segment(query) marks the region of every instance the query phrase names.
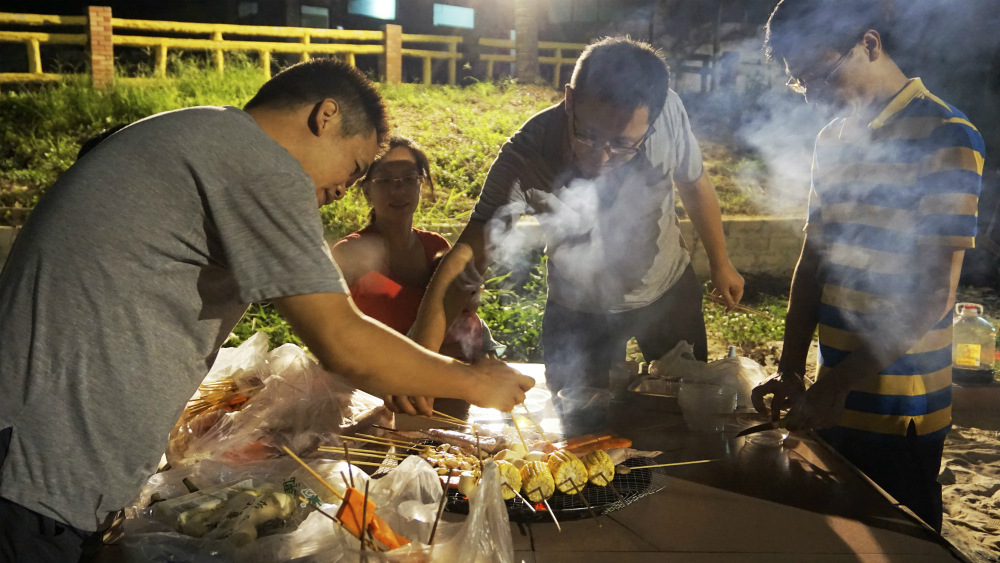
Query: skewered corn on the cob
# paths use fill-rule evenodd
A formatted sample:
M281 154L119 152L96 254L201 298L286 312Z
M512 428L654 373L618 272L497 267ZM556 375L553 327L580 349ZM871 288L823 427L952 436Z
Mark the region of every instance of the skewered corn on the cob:
M519 471L512 463L505 461L497 461L497 466L500 472L501 482L501 492L504 500L508 500L516 496L516 492L520 490L522 485L522 479Z
M552 475L546 465L543 462L537 461L525 463L521 470L520 476L522 481L522 488L525 495L531 502L540 502L549 498L553 494L555 486Z
M587 468L589 476L590 483L599 486L606 486L613 479L615 472L614 465L609 455L604 450L596 450L583 457L582 461Z
M589 476L587 468L580 459L568 451L560 450L550 455L548 459L548 466L555 484L562 493L572 494L579 492L587 482Z

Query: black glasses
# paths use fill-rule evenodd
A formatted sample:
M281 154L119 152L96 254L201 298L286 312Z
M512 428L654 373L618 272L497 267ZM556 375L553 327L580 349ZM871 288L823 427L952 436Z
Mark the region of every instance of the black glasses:
M416 188L420 186L425 179L425 175L410 175L399 178L374 178L367 181L368 184L374 187L383 188L391 188L398 185L407 188Z
M642 149L644 144L655 131L654 127L650 125L646 132L638 142L631 145L618 145L608 142L597 140L579 133L577 130L575 110L571 122L571 132L575 141L593 150L607 152L610 160L627 160L632 158Z
M810 73L800 78L790 77L786 84L791 90L799 94L804 94L807 90L807 84L815 81L817 77L822 73ZM853 46L831 66L829 70L822 74L822 83L829 86L829 81L853 52L854 48Z

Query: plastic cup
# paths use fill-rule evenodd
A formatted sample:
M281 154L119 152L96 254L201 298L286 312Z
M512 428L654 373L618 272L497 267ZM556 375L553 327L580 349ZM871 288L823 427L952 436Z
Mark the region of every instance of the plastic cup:
M782 429L771 430L763 431L745 436L745 442L748 444L761 447L781 447L789 434L788 430Z
M737 391L733 388L714 383L704 382L691 382L681 381L678 399L686 424L690 430L704 432L718 433L724 430L728 415L736 411Z

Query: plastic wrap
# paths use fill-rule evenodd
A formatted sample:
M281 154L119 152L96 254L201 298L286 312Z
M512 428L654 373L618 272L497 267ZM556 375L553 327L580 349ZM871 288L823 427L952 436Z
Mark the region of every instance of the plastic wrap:
M182 482L186 479L209 495L228 488L278 492L297 498L304 496L332 516L339 507L335 498L293 461L285 459L261 462L240 467L208 462L164 472L151 479L130 512L119 548L121 560L139 562L166 561L199 563L206 562L297 562L334 563L360 560L360 542L340 526L308 506L296 502L294 511L282 519L258 524L255 538L210 532L199 538L179 533L157 515L157 505L142 506L154 492L164 497L171 493L178 493L178 498L162 502L183 505L192 496ZM513 563L513 548L506 508L501 495L499 474L494 463L488 461L482 482L470 495L470 513L463 523L439 522L433 547L427 545L443 490L434 470L420 458L411 456L385 477L369 480L369 499L378 506L376 513L398 533L408 538L412 544L389 552L367 552L368 560L374 562L442 562ZM343 480L339 474L347 468L344 462L313 460L308 463L332 485L343 490ZM235 495L227 496L219 494L219 498L241 505L240 510L226 511L234 523L251 517L246 505ZM362 490L368 477L354 467L353 472L356 487Z
M650 363L649 376L640 379L630 385L630 390L634 390L645 381L652 379L668 379L713 382L728 386L737 390L737 407L751 407L751 391L768 377L765 369L756 362L746 357L727 358L707 363L699 361L693 357L693 347L685 341L681 341L667 354L661 358Z
M340 446L338 434L370 428L371 424L391 425L392 415L377 398L354 389L337 377L325 371L299 347L288 343L267 353L264 333L259 333L233 351L224 348L206 379L208 383L231 377L239 387L254 391L238 410L215 408L191 417L187 409L171 434L166 456L172 467L179 467L205 460L215 460L236 465L280 457L285 446L298 455L312 456L318 446Z

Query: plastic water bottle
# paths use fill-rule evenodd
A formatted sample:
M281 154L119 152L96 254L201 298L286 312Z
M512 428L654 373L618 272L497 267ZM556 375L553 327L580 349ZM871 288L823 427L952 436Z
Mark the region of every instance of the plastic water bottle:
M993 366L996 356L996 328L982 317L983 309L982 305L969 303L956 304L956 313L960 316L953 326L953 380L960 384L977 383L981 384L993 382L994 374Z

